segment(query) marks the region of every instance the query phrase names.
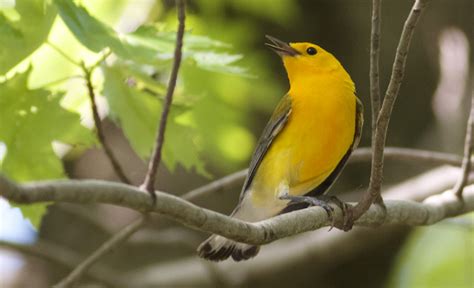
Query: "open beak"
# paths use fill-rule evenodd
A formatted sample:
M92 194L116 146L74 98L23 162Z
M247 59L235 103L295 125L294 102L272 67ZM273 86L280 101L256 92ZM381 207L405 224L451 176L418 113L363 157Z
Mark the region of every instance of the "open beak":
M300 55L300 53L296 50L286 43L274 37L269 35L265 35L265 37L272 43L264 43L273 50L279 55L283 57L284 56L293 56Z

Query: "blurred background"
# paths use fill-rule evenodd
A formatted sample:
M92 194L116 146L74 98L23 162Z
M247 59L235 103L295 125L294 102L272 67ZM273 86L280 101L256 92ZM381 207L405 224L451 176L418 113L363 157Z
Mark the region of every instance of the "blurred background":
M371 0L335 1L323 0L235 1L198 0L188 1L186 28L191 37L180 75L165 151L165 165L161 165L156 186L160 190L179 195L226 175L246 168L259 135L278 100L288 89L287 79L279 57L264 46L266 33L290 42L305 41L316 43L334 54L341 62L355 82L358 96L365 105L365 126L360 146L370 146L369 52ZM289 287L448 287L474 287L474 215L469 215L423 228L392 227L380 229L354 229L348 241L338 230L307 233L264 246L255 260L236 264L214 264L199 260L194 249L207 235L183 227L156 215L144 229L100 261L83 281L84 285L143 287ZM405 78L391 119L387 145L418 148L461 154L473 87L473 35L472 15L474 4L471 0L432 0L422 15L414 35L408 58ZM3 244L0 248L0 287L48 287L60 280L70 269L69 265L82 259L122 227L140 215L132 211L108 205L87 205L59 204L49 205L37 230L23 219L19 210L0 198L0 240L18 243L36 243L36 252L18 250ZM138 185L143 181L162 94L169 74L171 50L161 51L160 61L144 64L137 59L132 65L122 54L113 55L93 73L106 138L130 179ZM66 93L61 100L62 106L81 115L81 124L90 129L93 125L84 81L75 76L81 73L81 69L57 52L58 48L76 61L95 62L102 55L87 45L88 41L71 32L56 12L49 0L4 1L0 16L14 22L15 12L25 18L34 5L44 5L43 18L50 17L47 33L25 59L3 72L6 76L28 71L28 88ZM92 16L122 35L133 32L144 25L153 25L160 32L174 32L176 25L174 1L134 0L78 1ZM52 144L56 154L63 158L64 176L76 179L101 179L119 181L108 159L95 140L83 145L69 145L56 141ZM402 28L413 1L386 1L382 5L381 86L383 92L388 83L395 51ZM354 202L368 185L369 162L349 165L330 192ZM386 164L384 186L389 187L434 168L420 163L402 163L390 161ZM194 201L197 205L229 214L239 197L241 183ZM0 138L0 162L4 159L3 172L20 180L59 178L44 176L21 177L6 168L5 160L12 148ZM114 95L125 92L133 99L142 94L153 99L130 108L135 102L117 101ZM14 48L2 44L5 53Z

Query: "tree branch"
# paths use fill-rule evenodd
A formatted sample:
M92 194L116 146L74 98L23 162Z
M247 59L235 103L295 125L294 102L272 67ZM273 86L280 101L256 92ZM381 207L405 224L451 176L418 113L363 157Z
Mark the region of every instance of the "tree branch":
M194 229L215 233L236 241L259 245L268 243L281 238L331 225L323 208L314 207L282 215L256 223L248 223L207 209L201 208L173 195L157 191L155 193L158 201L153 205L148 200L147 193L134 187L118 183L95 180L86 180L82 181L70 180L45 181L19 185L12 182L0 176L0 194L13 202L22 203L53 202L96 203L104 203L113 204L141 211L154 211ZM429 225L447 217L458 215L474 209L474 187L464 191L465 206L461 209L456 197L448 198L452 193L438 195L431 200L421 203L394 200L387 202L387 216L385 224ZM360 226L368 226L380 224L383 214L377 207L372 207L355 223ZM342 224L342 213L338 207L334 207L336 220Z
M380 94L379 71L380 42L381 36L381 10L382 0L373 0L372 3L371 34L370 57L370 95L371 99L372 121L372 142L375 138L376 122L380 109L381 103ZM374 146L374 143L371 145Z
M200 187L192 190L182 195L181 198L192 202L197 199L204 197L206 195L212 194L216 192L224 190L225 188L229 188L237 185L241 183L245 178L249 169L244 169L237 172L231 174Z
M471 156L473 148L474 143L473 142L474 118L474 92L471 98L471 108L467 124L465 140L464 149L464 155L462 163L462 170L461 175L459 179L453 189L454 193L458 196L458 198L462 199L462 195L464 187L466 184L471 167Z
M72 269L79 263L81 257L75 252L52 243L46 242L40 239L33 245L27 245L8 242L4 241L0 241L0 247L10 249L24 253L24 254L34 256L47 261L67 268ZM98 282L103 283L111 287L123 287L121 279L117 276L115 272L101 266L97 266L85 275Z
M385 147L384 152L383 150L385 160L400 161L411 163L430 165L447 165L458 166L462 163L462 158L455 154L433 151L417 149L397 147ZM370 161L372 157L372 148L364 147L355 150L352 154L348 161L351 163Z
M221 262L214 267L224 279L228 279L230 287L246 287L257 281L285 273L289 268L296 269L307 267L310 260L312 267L319 267L314 272L314 279L349 261L371 253L372 249L389 241L408 228L395 225L388 225L376 229L356 227L349 232L333 230L329 233L324 229L309 233L304 233L266 245L261 250L258 256L242 265L242 263L230 261ZM125 277L137 286L144 287L208 286L213 284L210 279L201 259L195 256L191 256L171 262L161 263L153 263L138 270L129 272ZM452 187L458 177L458 168L443 166L429 171L395 185L383 192L384 198L417 201L421 201L426 198ZM469 184L474 180L470 176ZM459 218L450 218L454 220Z
M174 53L174 59L170 77L169 79L167 91L159 124L159 126L155 142L155 147L152 154L151 160L149 163L147 174L143 184L141 186L153 196L156 173L161 160L162 148L164 143L165 131L173 95L175 89L182 56L182 50L185 25L185 0L176 0L176 4L179 24L178 25L178 29L176 37L176 45ZM152 199L156 202L156 198Z
M100 259L104 255L111 251L111 250L125 241L136 231L145 223L146 217L139 217L138 219L124 227L124 228L113 236L113 237L103 244L76 267L73 270L69 275L54 286L59 288L70 287L74 285L92 265Z
M399 91L404 75L406 61L411 40L416 25L423 9L429 0L416 0L404 25L403 29L397 49L390 80L376 124L375 137L373 141L373 154L369 187L367 191L354 208L352 212L353 220L358 219L370 206L375 200L380 199L380 195L383 179L383 175L384 149L389 122L394 104L398 95Z
M144 182L140 188L144 189L152 196L153 204L157 199L154 190L154 186L157 169L161 161L161 156L164 140L165 131L168 117L176 84L177 78L182 56L182 51L185 21L185 0L176 0L177 11L179 24L176 39L176 45L174 55L174 59L166 95L155 141L155 147L153 151L152 156ZM58 285L58 287L71 287L95 262L114 248L124 242L143 225L147 218L147 214L145 214L137 220L125 226L121 231L114 235L80 264L64 279ZM87 82L93 110L96 123L101 122L95 105L93 88L90 79L90 71L84 68L88 80ZM107 57L109 52L105 52L103 59ZM105 143L104 138L102 133L101 142ZM110 150L110 155L113 160L113 156ZM142 211L146 213L149 211Z
M90 100L91 108L92 113L94 122L96 128L97 136L114 170L121 181L127 184L132 184L132 182L126 175L120 164L114 154L111 148L106 140L98 110L96 102L95 92L93 87L91 75L92 71L86 67L83 62L82 67Z

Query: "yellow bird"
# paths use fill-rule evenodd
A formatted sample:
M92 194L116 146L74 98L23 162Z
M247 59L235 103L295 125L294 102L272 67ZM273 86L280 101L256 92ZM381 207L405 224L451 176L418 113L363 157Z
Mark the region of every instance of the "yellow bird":
M341 172L350 154L358 146L363 124L363 106L355 94L355 85L341 64L333 55L317 45L310 43L286 43L271 36L267 36L271 43L265 43L281 56L289 79L290 88L287 94L282 98L266 126L251 160L249 171L240 196L239 203L230 216L249 222L257 222L286 212L311 206L321 206L332 218L332 209L327 202L334 199L338 205L343 204L336 198L324 195ZM259 252L259 246L236 242L217 235L213 235L199 246L198 251L199 256L214 261L224 260L231 256L236 261L245 260L253 257Z

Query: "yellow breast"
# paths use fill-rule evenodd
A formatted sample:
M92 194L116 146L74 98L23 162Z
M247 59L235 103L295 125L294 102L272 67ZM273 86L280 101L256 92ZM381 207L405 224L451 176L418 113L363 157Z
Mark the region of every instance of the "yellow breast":
M351 83L345 83L333 75L327 75L327 77L317 77L308 79L308 83L300 83L293 85L289 92L292 102L292 111L288 121L267 152L259 167L252 184L252 197L256 204L260 202L270 202L277 197L278 187L284 184L289 186L291 195L303 195L315 188L328 177L351 146L354 139L356 115L356 99Z

